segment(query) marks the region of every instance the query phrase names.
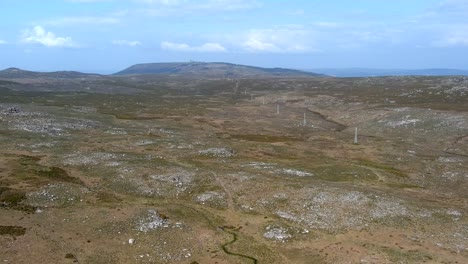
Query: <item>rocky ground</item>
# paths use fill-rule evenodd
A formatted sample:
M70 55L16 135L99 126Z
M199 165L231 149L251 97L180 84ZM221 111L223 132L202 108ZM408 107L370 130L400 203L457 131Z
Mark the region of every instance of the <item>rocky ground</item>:
M135 86L137 82L146 93L114 94L61 93L8 91L0 98L0 260L4 263L326 263L465 263L468 259L468 99L466 78L404 77L341 79L326 78L224 81L200 82L196 84L175 79L169 90L148 90L152 84L139 80L125 80ZM358 127L358 143L353 141Z

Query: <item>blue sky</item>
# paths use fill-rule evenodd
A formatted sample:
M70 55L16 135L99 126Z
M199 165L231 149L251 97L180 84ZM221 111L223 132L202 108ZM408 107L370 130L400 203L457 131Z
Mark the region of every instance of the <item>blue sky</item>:
M468 0L291 0L287 1L269 0L37 0L0 0L0 7L0 68L19 67L24 69L45 71L62 70L76 70L88 72L111 73L136 63L176 61L221 61L268 67L287 67L300 69L361 67L376 68L451 68L468 69Z

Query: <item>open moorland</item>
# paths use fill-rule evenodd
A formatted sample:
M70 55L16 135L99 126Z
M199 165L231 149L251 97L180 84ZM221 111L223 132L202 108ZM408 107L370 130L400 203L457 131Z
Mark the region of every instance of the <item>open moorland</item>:
M323 76L250 76L198 77L173 74L104 76L64 72L49 74L34 74L15 69L0 72L0 263L343 263L468 263L468 77L412 77L334 78ZM353 141L358 128L358 143Z

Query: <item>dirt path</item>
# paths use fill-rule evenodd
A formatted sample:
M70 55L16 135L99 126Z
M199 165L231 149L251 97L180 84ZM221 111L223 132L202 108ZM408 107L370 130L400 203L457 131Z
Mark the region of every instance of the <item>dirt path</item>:
M224 183L224 182L217 174L212 171L208 170L205 170L208 172L213 175L217 184L219 184L223 189L226 194L228 209L234 210L234 205L232 195L230 191L226 186Z

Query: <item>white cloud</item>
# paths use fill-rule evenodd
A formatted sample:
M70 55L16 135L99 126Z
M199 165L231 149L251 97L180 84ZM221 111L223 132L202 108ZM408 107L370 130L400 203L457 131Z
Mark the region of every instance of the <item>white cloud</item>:
M66 2L77 3L89 3L104 2L110 2L113 0L66 0Z
M47 47L71 47L75 46L75 45L70 37L61 37L55 36L55 34L51 32L47 32L43 27L39 26L35 26L35 27L31 29L24 32L21 40L25 43L34 43L43 45Z
M319 21L317 22L312 23L313 27L314 26L325 28L337 28L341 27L341 24L334 22Z
M161 48L164 50L176 51L189 52L224 52L227 50L221 44L217 43L204 43L203 45L197 46L191 46L185 43L176 43L165 41L161 43Z
M284 53L300 53L317 51L314 44L314 40L312 32L304 29L300 26L289 26L270 29L254 29L242 35L244 36L230 37L236 43L236 38L241 40L240 45L243 49L249 52Z
M418 23L427 25L428 21L437 24L445 23L449 22L454 23L460 22L462 23L466 23L466 15L468 12L468 0L444 0L435 5L430 8L423 14L416 16L414 20Z
M441 44L447 46L468 46L468 35L463 35L459 34L461 35L455 35L448 38L444 40Z
M142 45L143 44L139 41L135 41L121 40L115 40L111 42L113 43L111 44L123 46L127 46L134 47Z
M209 0L207 1L193 1L197 3L198 4L194 4L193 7L195 9L206 9L225 10L229 10L233 11L236 10L240 10L256 8L260 6L260 4L258 1L248 0Z
M298 9L291 11L287 12L288 15L295 16L301 16L305 14L305 10L303 9Z
M267 40L262 39L262 37L256 34L251 34L249 38L242 44L245 48L246 49L253 52L259 51L260 52L278 52L282 50L279 47L272 43L267 42Z
M166 16L180 16L189 14L211 12L236 11L257 8L261 6L260 2L253 0L134 0L147 5L142 11L147 15L163 17Z
M437 8L438 10L442 12L453 13L462 13L462 11L465 15L467 11L468 13L468 1L466 0L444 0L446 1L442 1Z
M53 26L60 26L81 25L85 25L83 24L91 25L112 24L117 24L121 21L118 18L114 17L98 17L84 16L82 17L65 17L54 19L49 20L42 22L41 23L41 24Z
M375 43L383 41L388 40L387 36L385 36L382 32L378 31L374 31L370 30L371 31L367 31L364 29L360 30L362 31L356 30L350 31L348 34L349 38L357 41L361 43L363 42L366 43L372 42Z
M468 48L468 26L460 26L462 27L451 28L447 30L449 32L445 32L442 37L441 37L437 40L433 42L433 45L437 47L446 47L463 46L467 46Z
M173 0L139 0L140 2L148 4L162 5L167 6L173 6L181 4L187 1Z

